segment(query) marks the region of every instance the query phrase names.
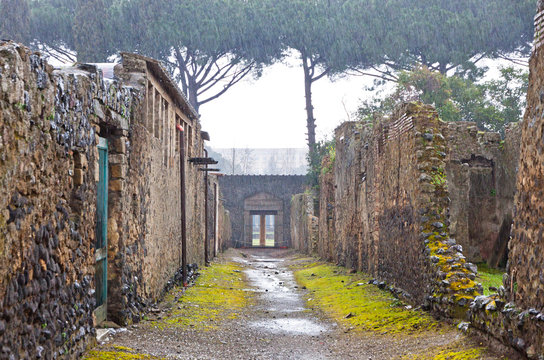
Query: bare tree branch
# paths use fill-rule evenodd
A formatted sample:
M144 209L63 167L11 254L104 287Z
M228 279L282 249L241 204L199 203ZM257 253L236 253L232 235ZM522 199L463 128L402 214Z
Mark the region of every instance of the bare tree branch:
M348 75L361 76L368 76L377 78L385 81L394 82L398 82L398 78L392 75L385 75L385 72L382 73L381 70L382 75L376 74L375 74L358 69L354 68L353 68L349 70L354 72L356 73L352 73L348 72Z
M209 76L208 75L209 79L200 83L199 84L200 87L205 87L209 85L211 82L212 86L227 76L227 74L237 65L234 63L229 62L227 65L220 67L216 62L215 66L217 69L214 73L213 75Z
M529 65L528 61L526 59L514 58L501 53L501 54L498 55L499 58L506 60L516 65L528 67Z
M77 61L77 58L75 52L71 52L58 46L36 42L34 45L39 51L51 57L56 59L61 62L66 63L72 62L72 63Z
M207 98L207 99L200 101L198 101L198 106L202 105L219 97L225 93L228 89L237 83L241 80L251 72L254 66L253 62L251 66L248 65L243 71L237 73L237 74L233 75L232 79L223 87L223 89L214 95Z
M314 77L313 77L311 81L314 82L319 80L330 73L330 68L327 68L320 74Z

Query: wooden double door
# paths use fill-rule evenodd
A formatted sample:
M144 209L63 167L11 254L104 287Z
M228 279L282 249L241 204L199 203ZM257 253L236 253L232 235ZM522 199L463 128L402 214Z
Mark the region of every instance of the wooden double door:
M258 213L255 212L251 214L252 222L252 246L257 247L275 247L276 214L275 212L265 213L266 212Z

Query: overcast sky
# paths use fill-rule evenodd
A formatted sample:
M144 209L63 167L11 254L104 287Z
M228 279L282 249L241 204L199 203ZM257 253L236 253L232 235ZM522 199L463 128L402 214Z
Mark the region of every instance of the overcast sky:
M296 58L290 58L289 65L276 64L265 69L262 77L257 80L250 78L236 85L219 98L200 107L202 128L210 133L211 139L209 146L217 148L302 148L306 146L306 120L303 72ZM356 110L360 98L365 97L364 84L372 84L372 78L353 76L332 82L326 77L313 84L313 99L318 139L331 134L335 127L348 118L344 105L350 114Z
M209 145L213 148L306 148L306 120L303 73L296 56L291 56L287 64L279 63L265 69L262 77L256 80L248 78L236 85L219 98L200 107L202 128L210 133L211 139ZM313 101L317 127L317 137L322 140L326 135L330 138L333 130L355 112L362 99L369 99L376 94L364 90L374 82L372 77L350 76L334 81L324 78L313 84ZM490 67L485 80L499 76L498 66L513 66L512 63L501 60L483 60L478 65Z

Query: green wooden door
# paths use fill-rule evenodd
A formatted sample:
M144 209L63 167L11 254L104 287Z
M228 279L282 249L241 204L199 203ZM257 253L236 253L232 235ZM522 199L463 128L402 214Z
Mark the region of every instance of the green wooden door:
M97 191L97 216L95 258L96 262L95 268L96 304L95 315L98 323L106 320L107 308L107 235L108 205L108 145L106 139L100 138L98 149L99 151L99 179Z

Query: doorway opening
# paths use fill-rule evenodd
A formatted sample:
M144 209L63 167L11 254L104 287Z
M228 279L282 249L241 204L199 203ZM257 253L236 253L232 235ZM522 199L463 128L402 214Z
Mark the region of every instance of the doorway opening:
M108 211L108 141L104 138L99 138L99 143L98 147L99 153L99 180L97 188L97 220L96 233L95 256L95 266L96 304L95 315L98 323L105 321L107 316L107 235Z
M275 234L276 213L274 212L266 213L255 211L251 212L252 227L252 247L275 247Z

